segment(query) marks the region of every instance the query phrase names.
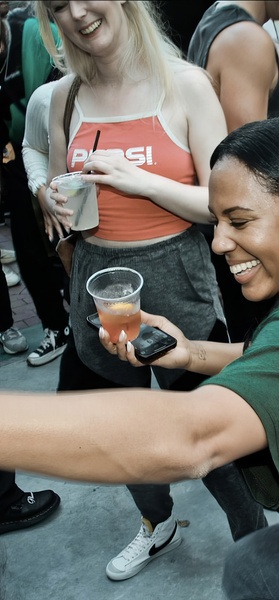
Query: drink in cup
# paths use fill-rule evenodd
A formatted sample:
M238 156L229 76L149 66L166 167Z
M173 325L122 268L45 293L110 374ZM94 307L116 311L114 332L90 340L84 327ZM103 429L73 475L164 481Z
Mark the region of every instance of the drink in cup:
M140 293L143 283L143 277L136 271L132 269L123 267L116 267L98 271L89 278L86 284L86 289L92 297L95 303L102 326L107 330L113 343L117 342L121 331L124 330L129 340L133 340L139 335L140 329Z
M80 176L85 174L80 171L78 172L68 173L57 176L53 180L57 185L58 192L67 197L67 204L64 206L74 211L73 215L68 217L72 224L71 230L80 231L95 228L99 223L99 218L96 188L95 184L85 180Z

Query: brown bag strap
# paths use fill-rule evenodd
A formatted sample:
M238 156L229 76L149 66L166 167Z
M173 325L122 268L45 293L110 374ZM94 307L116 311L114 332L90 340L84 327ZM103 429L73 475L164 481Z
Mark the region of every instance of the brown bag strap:
M74 105L74 101L79 89L81 84L81 80L79 76L76 76L73 81L69 90L68 95L66 101L63 120L63 126L65 135L66 143L66 147L68 147L69 139L69 132L71 119Z

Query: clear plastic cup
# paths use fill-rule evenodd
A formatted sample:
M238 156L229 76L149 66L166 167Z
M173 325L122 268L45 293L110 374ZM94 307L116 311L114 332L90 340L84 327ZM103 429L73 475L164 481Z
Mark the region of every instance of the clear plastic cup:
M109 332L112 343L116 343L122 330L126 333L128 340L133 340L139 335L140 329L140 293L143 283L143 278L140 273L132 269L123 267L115 267L101 270L93 274L88 280L86 284L86 289L93 298L102 326Z
M68 217L72 225L71 229L77 231L88 230L96 227L99 223L99 217L97 197L95 184L82 179L81 175L85 175L80 171L78 172L68 173L57 176L52 181L56 183L57 185L58 192L67 197L67 202L64 207L74 211L74 214Z

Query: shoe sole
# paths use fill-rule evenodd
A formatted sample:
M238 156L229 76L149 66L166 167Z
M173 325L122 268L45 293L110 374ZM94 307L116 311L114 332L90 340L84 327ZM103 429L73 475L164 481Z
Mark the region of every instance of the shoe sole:
M150 562L159 557L173 550L181 544L184 538L180 537L178 539L164 548L155 555L149 557L142 563L138 565L126 573L117 573L109 571L109 565L107 565L106 570L106 574L109 579L117 581L129 579L137 574L147 566Z
M46 510L33 516L28 519L4 523L0 524L0 535L2 534L27 528L37 524L49 517L58 507L60 503L60 497L56 494L55 500L51 506Z
M40 366L48 363L54 360L60 356L66 348L66 344L65 344L58 349L44 356L36 358L31 358L27 357L27 362L29 366Z
M24 349L13 351L9 349L0 341L0 342L2 345L3 349L7 354L12 355L19 354L25 352L29 349L29 348L28 344L25 349Z

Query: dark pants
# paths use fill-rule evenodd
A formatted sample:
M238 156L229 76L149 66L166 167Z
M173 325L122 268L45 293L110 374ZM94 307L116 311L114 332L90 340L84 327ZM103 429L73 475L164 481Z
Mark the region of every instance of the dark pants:
M2 268L2 264L0 260L0 331L1 333L5 331L13 326L13 319L9 291L4 273Z
M68 314L64 307L60 291L62 278L64 274L57 256L50 257L47 252L46 247L37 222L33 208L20 148L15 147L16 158L3 166L3 186L9 207L11 218L11 232L21 276L32 298L38 315L42 322L43 329L48 328L55 330L63 330L68 324Z
M0 513L6 509L13 501L18 499L21 496L22 492L15 483L15 472L4 471L0 471ZM13 326L13 319L11 306L9 292L5 276L3 271L1 261L0 263L0 332L3 332Z
M114 388L121 388L126 387L122 384L117 384L102 377L91 370L81 361L77 353L73 336L72 329L67 339L67 345L61 357L60 365L59 380L57 391L88 390ZM151 376L148 374L145 387L150 387L151 383Z
M279 523L269 527L265 530L252 533L232 546L226 557L223 579L223 589L228 600L278 600L279 596L278 574L279 554Z
M5 471L0 471L0 513L6 510L11 504L15 502L20 498L23 493L23 491L16 485L15 480L15 472Z

